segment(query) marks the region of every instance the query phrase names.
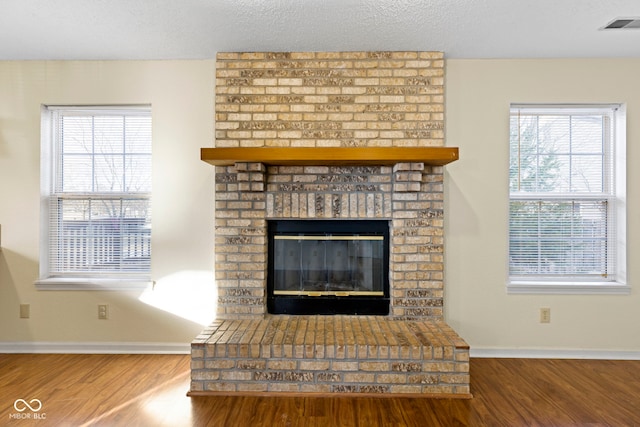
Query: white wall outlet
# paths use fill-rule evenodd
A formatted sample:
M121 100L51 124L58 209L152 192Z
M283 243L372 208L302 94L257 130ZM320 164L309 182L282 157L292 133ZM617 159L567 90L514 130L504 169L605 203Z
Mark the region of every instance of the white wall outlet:
M109 319L108 318L108 314L109 310L108 309L108 305L104 304L100 304L99 306L98 304L98 319L105 320Z
M540 323L550 323L551 321L551 315L550 308L540 308Z

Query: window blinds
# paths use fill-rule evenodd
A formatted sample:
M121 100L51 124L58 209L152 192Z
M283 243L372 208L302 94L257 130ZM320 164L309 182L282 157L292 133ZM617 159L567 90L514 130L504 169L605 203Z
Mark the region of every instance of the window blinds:
M51 194L49 200L49 276L148 276L150 272L151 242L151 117L148 109L111 108L105 109L74 109L52 108L52 128L54 161Z
M582 108L573 106L560 108L516 107L511 109L510 144L509 274L514 280L602 281L615 280L615 202L613 158L613 133L614 107Z

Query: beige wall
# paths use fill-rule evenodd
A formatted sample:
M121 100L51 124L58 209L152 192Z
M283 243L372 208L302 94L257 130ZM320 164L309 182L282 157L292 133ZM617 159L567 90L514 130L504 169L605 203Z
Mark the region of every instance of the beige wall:
M634 166L640 158L640 60L451 60L447 62L446 103L447 145L460 146L460 160L446 167L445 184L447 205L445 283L446 319L476 349L506 348L511 349L640 350L640 297L637 280L640 266L636 262L640 245L640 230L638 226L640 203L636 183L640 181L640 170ZM628 282L632 288L631 295L620 296L574 295L507 295L505 288L506 276L508 173L508 124L509 106L513 102L556 102L560 103L617 102L627 103L628 223ZM539 324L539 307L551 307L551 324Z
M213 168L199 160L199 147L212 145L213 131L214 60L210 61L116 62L0 62L0 217L3 250L0 254L0 342L189 342L202 328L198 322L185 319L211 300L211 313L216 312L210 292L213 284ZM640 202L633 183L640 181L634 159L639 159L640 107L640 60L447 60L446 119L447 145L460 147L460 160L445 167L446 234L445 314L448 321L475 349L576 349L640 351L640 299L635 281L639 266L633 262L640 243L640 230L637 223ZM509 102L627 102L628 130L629 281L633 292L626 296L531 296L506 294L508 112ZM151 103L153 112L154 158L153 278L159 283L151 298L160 303L153 306L140 301L141 292L63 291L36 291L33 284L38 274L40 104L89 104L93 103ZM552 323L545 325L538 324L538 309L543 306L552 308ZM111 320L97 321L97 304L110 303ZM184 295L196 303L175 315L165 310L179 305ZM31 319L18 319L20 303L31 303Z
M69 342L144 342L187 343L202 329L202 325L183 317L190 317L213 285L213 168L199 160L199 147L211 145L213 134L213 103L214 61L169 62L0 62L0 219L3 249L0 253L0 341ZM39 224L40 105L46 104L140 104L152 104L153 132L153 279L157 281L157 289L144 295L155 304L140 302L141 292L92 291L36 291L32 282L38 278ZM173 315L164 309L180 304L183 294L195 297L196 304ZM110 304L110 320L97 320L97 304ZM31 304L31 319L19 319L19 306L23 303Z

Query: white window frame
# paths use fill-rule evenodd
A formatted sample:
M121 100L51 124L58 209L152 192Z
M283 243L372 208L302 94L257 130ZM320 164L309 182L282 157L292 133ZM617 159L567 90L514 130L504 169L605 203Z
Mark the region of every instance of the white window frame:
M37 290L138 290L145 289L151 285L151 269L142 272L119 274L112 274L108 272L94 272L86 274L51 274L49 261L51 200L54 195L54 181L56 177L56 164L59 160L58 143L55 139L55 118L59 112L81 110L87 113L113 113L120 114L144 112L151 115L151 105L121 105L69 106L45 106L41 106L41 150L40 243L40 278L34 283ZM151 193L132 193L125 192L112 195L117 198L145 198L151 201Z
M616 257L608 262L615 267L612 278L600 280L577 280L573 278L546 278L534 275L527 277L510 275L510 255L509 242L507 242L507 293L512 294L630 294L630 288L627 284L626 259L626 117L626 107L621 104L511 104L510 116L514 114L514 110L545 111L569 111L579 109L609 109L613 111L611 131L612 142L606 155L611 156L610 163L613 169L609 175L612 180L611 208L607 216L614 218L612 223L608 223L610 252ZM514 200L552 200L555 196L548 194L513 194L509 190L509 205ZM576 200L589 198L589 195L566 196L559 199L566 200ZM510 231L506 234L509 238Z

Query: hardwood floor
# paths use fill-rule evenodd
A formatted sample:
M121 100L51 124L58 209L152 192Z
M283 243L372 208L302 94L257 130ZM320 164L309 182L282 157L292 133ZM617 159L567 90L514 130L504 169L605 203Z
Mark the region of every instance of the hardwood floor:
M263 426L581 426L640 426L640 361L549 360L531 359L471 359L471 381L474 398L470 400L444 399L348 397L186 397L189 386L189 355L14 355L0 354L0 425L5 426ZM20 398L37 410L37 398L42 406L38 412L32 412Z

